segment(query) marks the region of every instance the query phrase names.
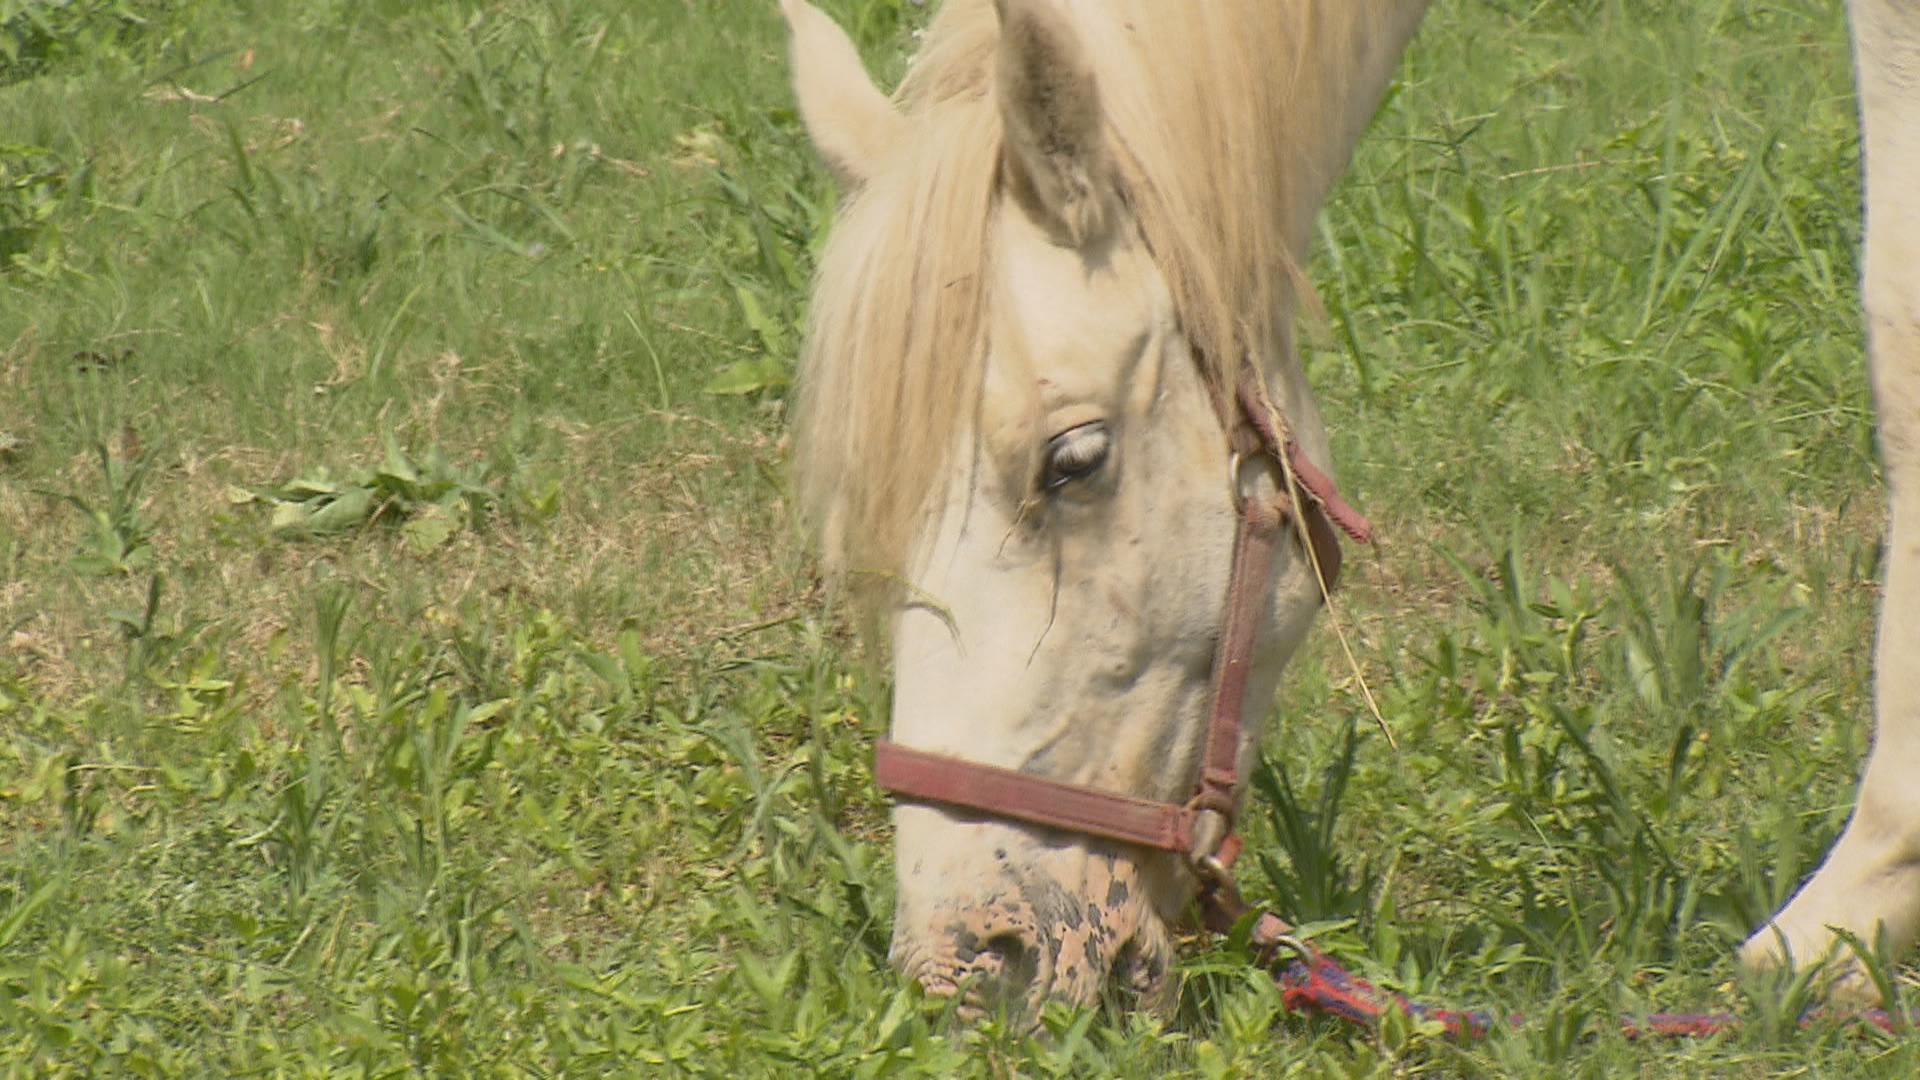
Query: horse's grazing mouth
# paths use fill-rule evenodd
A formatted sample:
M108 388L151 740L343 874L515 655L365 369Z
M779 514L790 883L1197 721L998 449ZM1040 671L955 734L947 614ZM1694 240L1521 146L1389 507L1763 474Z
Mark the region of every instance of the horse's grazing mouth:
M1082 1005L1096 1002L1118 1011L1140 1010L1165 1013L1171 1006L1176 987L1172 980L1172 947L1166 943L1146 944L1140 935L1126 940L1113 958L1098 992L1087 999L1055 990L1050 972L1055 965L1043 963L1040 955L1015 936L1006 935L980 944L983 954L992 954L963 980L946 977L931 980L905 968L903 974L918 981L930 996L966 995L955 1013L962 1021L973 1022L998 1013L1016 1012L1034 1016L1042 998L1062 998ZM1096 962L1090 941L1084 959L1090 971ZM1026 993L1013 996L1013 988L1027 987Z
M1122 862L1095 863L1095 877L1105 877L1104 887L1094 881L1072 891L1053 881L1011 878L988 891L984 903L970 911L933 914L926 929L896 936L894 962L906 976L919 982L930 996L961 996L960 1015L971 1018L998 1012L1032 1012L1043 998L1057 998L1084 1005L1105 1002L1120 1007L1162 1009L1171 1003L1173 946L1160 921L1134 894L1132 869Z

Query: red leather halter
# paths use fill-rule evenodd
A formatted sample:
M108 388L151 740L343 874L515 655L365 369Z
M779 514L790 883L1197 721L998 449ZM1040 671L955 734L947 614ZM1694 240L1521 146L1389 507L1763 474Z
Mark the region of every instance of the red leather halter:
M1359 543L1371 541L1371 525L1339 495L1330 478L1305 457L1259 383L1250 379L1241 384L1237 397L1244 426L1236 426L1233 483L1239 518L1224 617L1213 665L1210 712L1200 773L1193 796L1183 803L1156 801L1053 780L1038 775L921 751L883 740L875 746L875 784L901 800L944 805L1002 818L1184 855L1201 884L1201 899L1210 924L1232 923L1243 911L1227 871L1241 847L1232 827L1239 783L1238 762L1247 686L1259 631L1271 599L1273 558L1285 532L1294 531L1313 560L1324 591L1337 581L1341 558L1335 526ZM1274 505L1240 497L1238 467L1248 453L1266 455L1284 479L1285 496Z

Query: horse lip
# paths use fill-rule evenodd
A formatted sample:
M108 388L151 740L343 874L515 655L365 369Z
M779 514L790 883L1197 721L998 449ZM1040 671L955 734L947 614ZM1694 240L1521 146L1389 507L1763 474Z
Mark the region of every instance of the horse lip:
M917 932L896 935L891 960L904 979L918 984L928 997L954 999L954 1016L964 1024L995 1015L1019 1016L1036 1022L1047 1000L1059 1000L1081 1008L1106 1004L1165 1014L1173 1004L1177 979L1172 978L1175 949L1168 927L1152 911L1126 910L1130 889L1117 891L1118 907L1085 900L1077 909L1081 918L1037 929L1030 913L976 910L913 923Z

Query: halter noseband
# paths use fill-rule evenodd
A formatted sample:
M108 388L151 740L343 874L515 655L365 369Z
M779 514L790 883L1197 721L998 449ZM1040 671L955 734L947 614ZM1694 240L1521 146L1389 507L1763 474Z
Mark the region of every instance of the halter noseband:
M904 801L936 804L1182 855L1200 883L1200 901L1209 925L1225 930L1245 912L1228 871L1241 846L1233 830L1245 693L1259 632L1270 600L1273 559L1285 532L1294 532L1311 560L1324 598L1336 584L1342 559L1335 527L1359 543L1371 542L1371 524L1340 496L1330 478L1305 456L1256 376L1248 375L1236 394L1242 422L1233 428L1234 498L1239 517L1225 610L1212 670L1211 704L1200 773L1193 796L1183 803L1150 800L917 750L883 739L875 747L876 786ZM1264 455L1280 470L1284 495L1272 504L1242 496L1237 466L1250 455Z

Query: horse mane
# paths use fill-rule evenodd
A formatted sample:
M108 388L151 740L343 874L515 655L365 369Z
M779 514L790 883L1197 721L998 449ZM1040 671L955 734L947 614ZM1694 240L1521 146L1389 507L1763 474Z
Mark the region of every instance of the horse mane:
M819 264L795 411L796 481L801 510L817 531L828 568L897 596L915 542L941 509L944 470L975 413L984 365L991 219L1000 194L1002 131L994 68L1000 26L991 0L950 0L938 14L894 99L911 133L846 201ZM1353 54L1369 11L1406 0L1221 0L1182 5L1159 0L1104 0L1068 5L1095 71L1122 194L1171 289L1182 328L1219 403L1249 364L1268 376L1293 361L1286 344L1304 249L1314 215L1357 133L1329 130L1352 121L1331 97L1350 81L1332 67Z

